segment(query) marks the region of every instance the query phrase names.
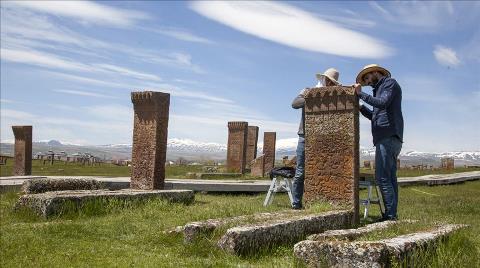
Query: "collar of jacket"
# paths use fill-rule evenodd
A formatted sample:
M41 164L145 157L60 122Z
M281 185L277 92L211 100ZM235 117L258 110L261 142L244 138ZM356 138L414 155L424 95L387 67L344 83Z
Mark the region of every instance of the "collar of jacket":
M373 91L376 92L376 91L384 81L386 78L386 76L383 76L376 84L371 87L373 87Z

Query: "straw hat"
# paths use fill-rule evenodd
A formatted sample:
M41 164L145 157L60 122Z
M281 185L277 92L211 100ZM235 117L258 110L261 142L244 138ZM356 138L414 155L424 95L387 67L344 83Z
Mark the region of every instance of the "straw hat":
M319 73L316 74L317 79L320 80L324 78L327 78L337 85L339 85L339 82L337 81L339 77L339 72L334 68L328 68L323 74Z
M390 72L386 69L376 64L369 64L371 65L366 65L359 73L356 78L356 83L358 83L364 86L363 76L368 73L372 72L377 71L388 77L392 77L391 76Z

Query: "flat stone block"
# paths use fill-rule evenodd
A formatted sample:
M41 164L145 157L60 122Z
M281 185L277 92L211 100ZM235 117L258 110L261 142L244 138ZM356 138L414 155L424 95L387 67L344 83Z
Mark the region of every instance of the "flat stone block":
M184 226L180 226L175 229L180 230L184 232L184 238L185 242L192 242L201 235L210 234L214 232L218 228L232 224L244 222L249 221L253 222L266 221L274 219L280 219L297 215L302 211L289 210L285 211L272 213L258 213L250 215L243 215L234 217L211 219L204 221L193 222L189 223Z
M299 241L308 235L318 233L327 230L348 228L351 224L353 217L353 211L331 211L326 213L292 217L267 223L236 227L228 229L224 236L218 241L218 246L229 253L240 255L245 255L256 251L260 249L279 245Z
M25 194L34 194L47 192L52 191L79 190L97 190L106 188L103 183L93 179L74 178L64 179L53 179L41 178L39 179L34 179L25 181L22 186L22 189Z
M385 229L397 223L397 221L383 221L385 222L380 222L366 225L366 226L354 229L330 230L323 232L323 233L311 235L306 238L309 240L319 241L332 240L353 240L358 237L364 234L372 232L378 230Z
M459 229L466 227L466 225L456 224L450 224L438 227L431 231L421 232L398 236L394 238L375 241L342 242L338 241L315 241L307 240L297 243L294 247L294 253L296 257L304 262L309 267L389 267L392 265L391 261L395 260L400 262L412 255L415 251L423 249L427 246L440 242L444 238Z
M129 189L125 190L112 191L104 190L99 190L63 191L59 191L36 194L27 194L20 197L15 206L16 209L24 207L31 209L39 215L46 218L50 216L55 215L61 212L65 205L73 204L74 206L78 208L89 201L114 199L119 200L127 200L162 199L168 200L170 202L189 204L194 201L194 192L190 190L136 190Z

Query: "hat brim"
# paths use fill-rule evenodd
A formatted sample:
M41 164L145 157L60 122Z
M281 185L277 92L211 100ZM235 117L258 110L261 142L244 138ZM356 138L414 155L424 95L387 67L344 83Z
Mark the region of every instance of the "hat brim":
M382 67L378 66L374 66L363 69L357 76L356 79L356 83L358 83L362 85L363 86L365 86L363 79L363 76L371 72L377 71L388 77L391 77L391 73L386 69Z
M317 80L321 80L323 78L327 78L331 81L337 85L341 84L340 83L331 77L327 75L318 73L316 75Z

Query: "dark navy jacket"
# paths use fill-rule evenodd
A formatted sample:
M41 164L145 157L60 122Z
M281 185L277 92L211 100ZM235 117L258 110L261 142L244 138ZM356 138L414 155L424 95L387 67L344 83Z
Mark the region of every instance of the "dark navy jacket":
M394 78L382 77L373 88L373 96L367 94L362 91L359 96L362 100L373 107L373 111L362 105L360 111L364 116L371 120L372 133L374 146L383 139L388 137L397 136L403 143L403 132L404 124L401 106L402 94L401 88Z

